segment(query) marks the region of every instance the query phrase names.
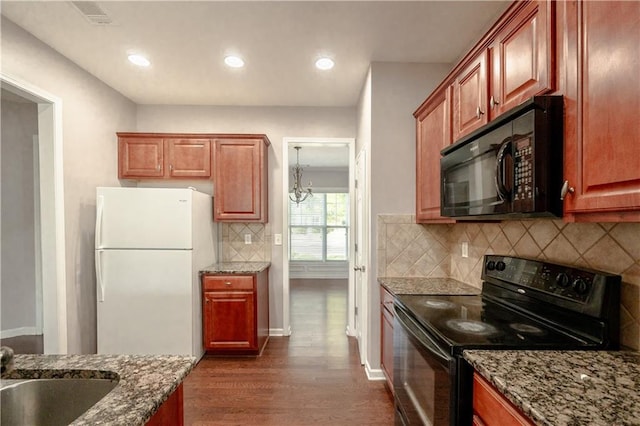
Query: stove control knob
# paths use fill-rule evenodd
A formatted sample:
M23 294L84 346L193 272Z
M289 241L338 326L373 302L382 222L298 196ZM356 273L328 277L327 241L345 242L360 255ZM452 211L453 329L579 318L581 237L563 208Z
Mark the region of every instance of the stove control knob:
M562 272L563 273L559 273L556 277L556 282L558 286L562 288L566 288L569 286L570 282L569 278L567 274Z
M500 271L504 271L506 267L506 264L502 261L498 261L495 266L496 270Z
M487 269L490 271L494 270L496 267L495 261L491 260L487 262Z
M585 280L581 278L576 278L578 279L574 280L573 285L572 285L575 292L580 295L583 295L587 293L589 289L589 285L588 284Z

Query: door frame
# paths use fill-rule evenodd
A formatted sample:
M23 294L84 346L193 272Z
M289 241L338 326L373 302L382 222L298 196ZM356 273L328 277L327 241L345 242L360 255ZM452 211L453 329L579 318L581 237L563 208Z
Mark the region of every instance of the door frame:
M39 213L35 221L40 233L40 248L36 247L36 274L40 275L36 285L42 287L35 292L42 301L36 301L36 305L41 304L42 313L43 347L45 354L66 354L68 350L66 264L64 210L63 138L62 99L30 83L5 73L0 73L0 82L3 88L38 105L38 163Z
M288 251L289 247L288 235L289 231L289 214L288 210L289 202L289 146L294 144L303 146L307 144L330 146L335 145L347 145L349 158L349 206L350 210L349 242L349 257L348 268L349 274L348 283L347 320L346 334L354 337L355 327L353 320L355 309L355 281L352 272L354 257L354 230L353 225L355 200L354 196L355 180L354 168L355 164L355 138L326 138L304 137L284 137L282 145L282 209L283 213L282 232L282 266L283 286L282 290L283 304L282 308L283 330L283 335L288 336L292 333L290 321L290 292Z
M359 273L360 278L360 292L356 287L358 283L355 277L358 272L354 272L354 302L358 308L358 310L354 333L358 340L358 345L361 365L369 364L367 362L369 318L369 299L370 249L369 237L370 221L368 195L369 193L367 167L367 159L366 148L363 147L357 155L354 166L354 182L358 175L358 171L356 170L359 165L364 169L361 178L365 181L357 181L358 188L353 191L354 205L357 203L356 192L359 192L362 198L362 204L361 217L357 217L357 207L354 207L354 242L357 242L356 227L360 228L362 235L360 236L361 244L358 251L361 256L360 258L361 262L359 266L366 269ZM354 267L355 265L356 255L354 249ZM354 306L353 317L356 317Z

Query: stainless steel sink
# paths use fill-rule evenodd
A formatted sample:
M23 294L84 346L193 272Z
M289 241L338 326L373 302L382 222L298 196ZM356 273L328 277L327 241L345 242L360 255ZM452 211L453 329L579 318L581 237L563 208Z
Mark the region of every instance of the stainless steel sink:
M76 419L111 391L117 384L117 380L101 379L62 379L53 379L3 380L0 386L0 424L16 426L35 426L44 425L48 426L67 425Z

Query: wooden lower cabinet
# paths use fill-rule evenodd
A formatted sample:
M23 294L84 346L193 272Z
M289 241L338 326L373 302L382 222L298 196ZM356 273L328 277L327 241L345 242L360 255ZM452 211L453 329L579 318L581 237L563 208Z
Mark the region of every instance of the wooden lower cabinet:
M268 269L256 274L240 275L202 275L203 301L203 341L205 350L209 353L216 354L232 353L247 354L259 354L265 346L269 336L268 287Z
M160 407L157 411L146 424L146 426L184 426L183 393L183 386L181 383L178 387Z
M535 424L530 420L515 406L510 402L496 389L485 379L478 374L474 372L473 385L473 426L532 426Z
M393 347L393 326L394 320L393 301L393 297L382 285L380 288L381 312L381 368L391 391L393 394L393 360L394 356Z

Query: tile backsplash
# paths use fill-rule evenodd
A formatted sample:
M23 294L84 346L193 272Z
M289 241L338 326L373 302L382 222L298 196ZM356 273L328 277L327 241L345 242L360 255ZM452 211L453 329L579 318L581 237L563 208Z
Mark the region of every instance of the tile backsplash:
M494 253L547 260L553 262L601 270L622 275L621 304L621 338L624 345L640 351L640 223L565 223L560 220L547 219L493 223L459 223L451 225L416 225L413 215L380 215L377 220L378 246L378 276L399 276L450 277L480 287L483 255ZM468 243L468 257L462 257L462 243Z
M225 262L236 261L240 262L247 261L271 261L270 242L270 236L268 232L268 225L260 223L221 223L220 229L221 251L219 260ZM251 240L250 244L245 243L245 236L250 235Z

